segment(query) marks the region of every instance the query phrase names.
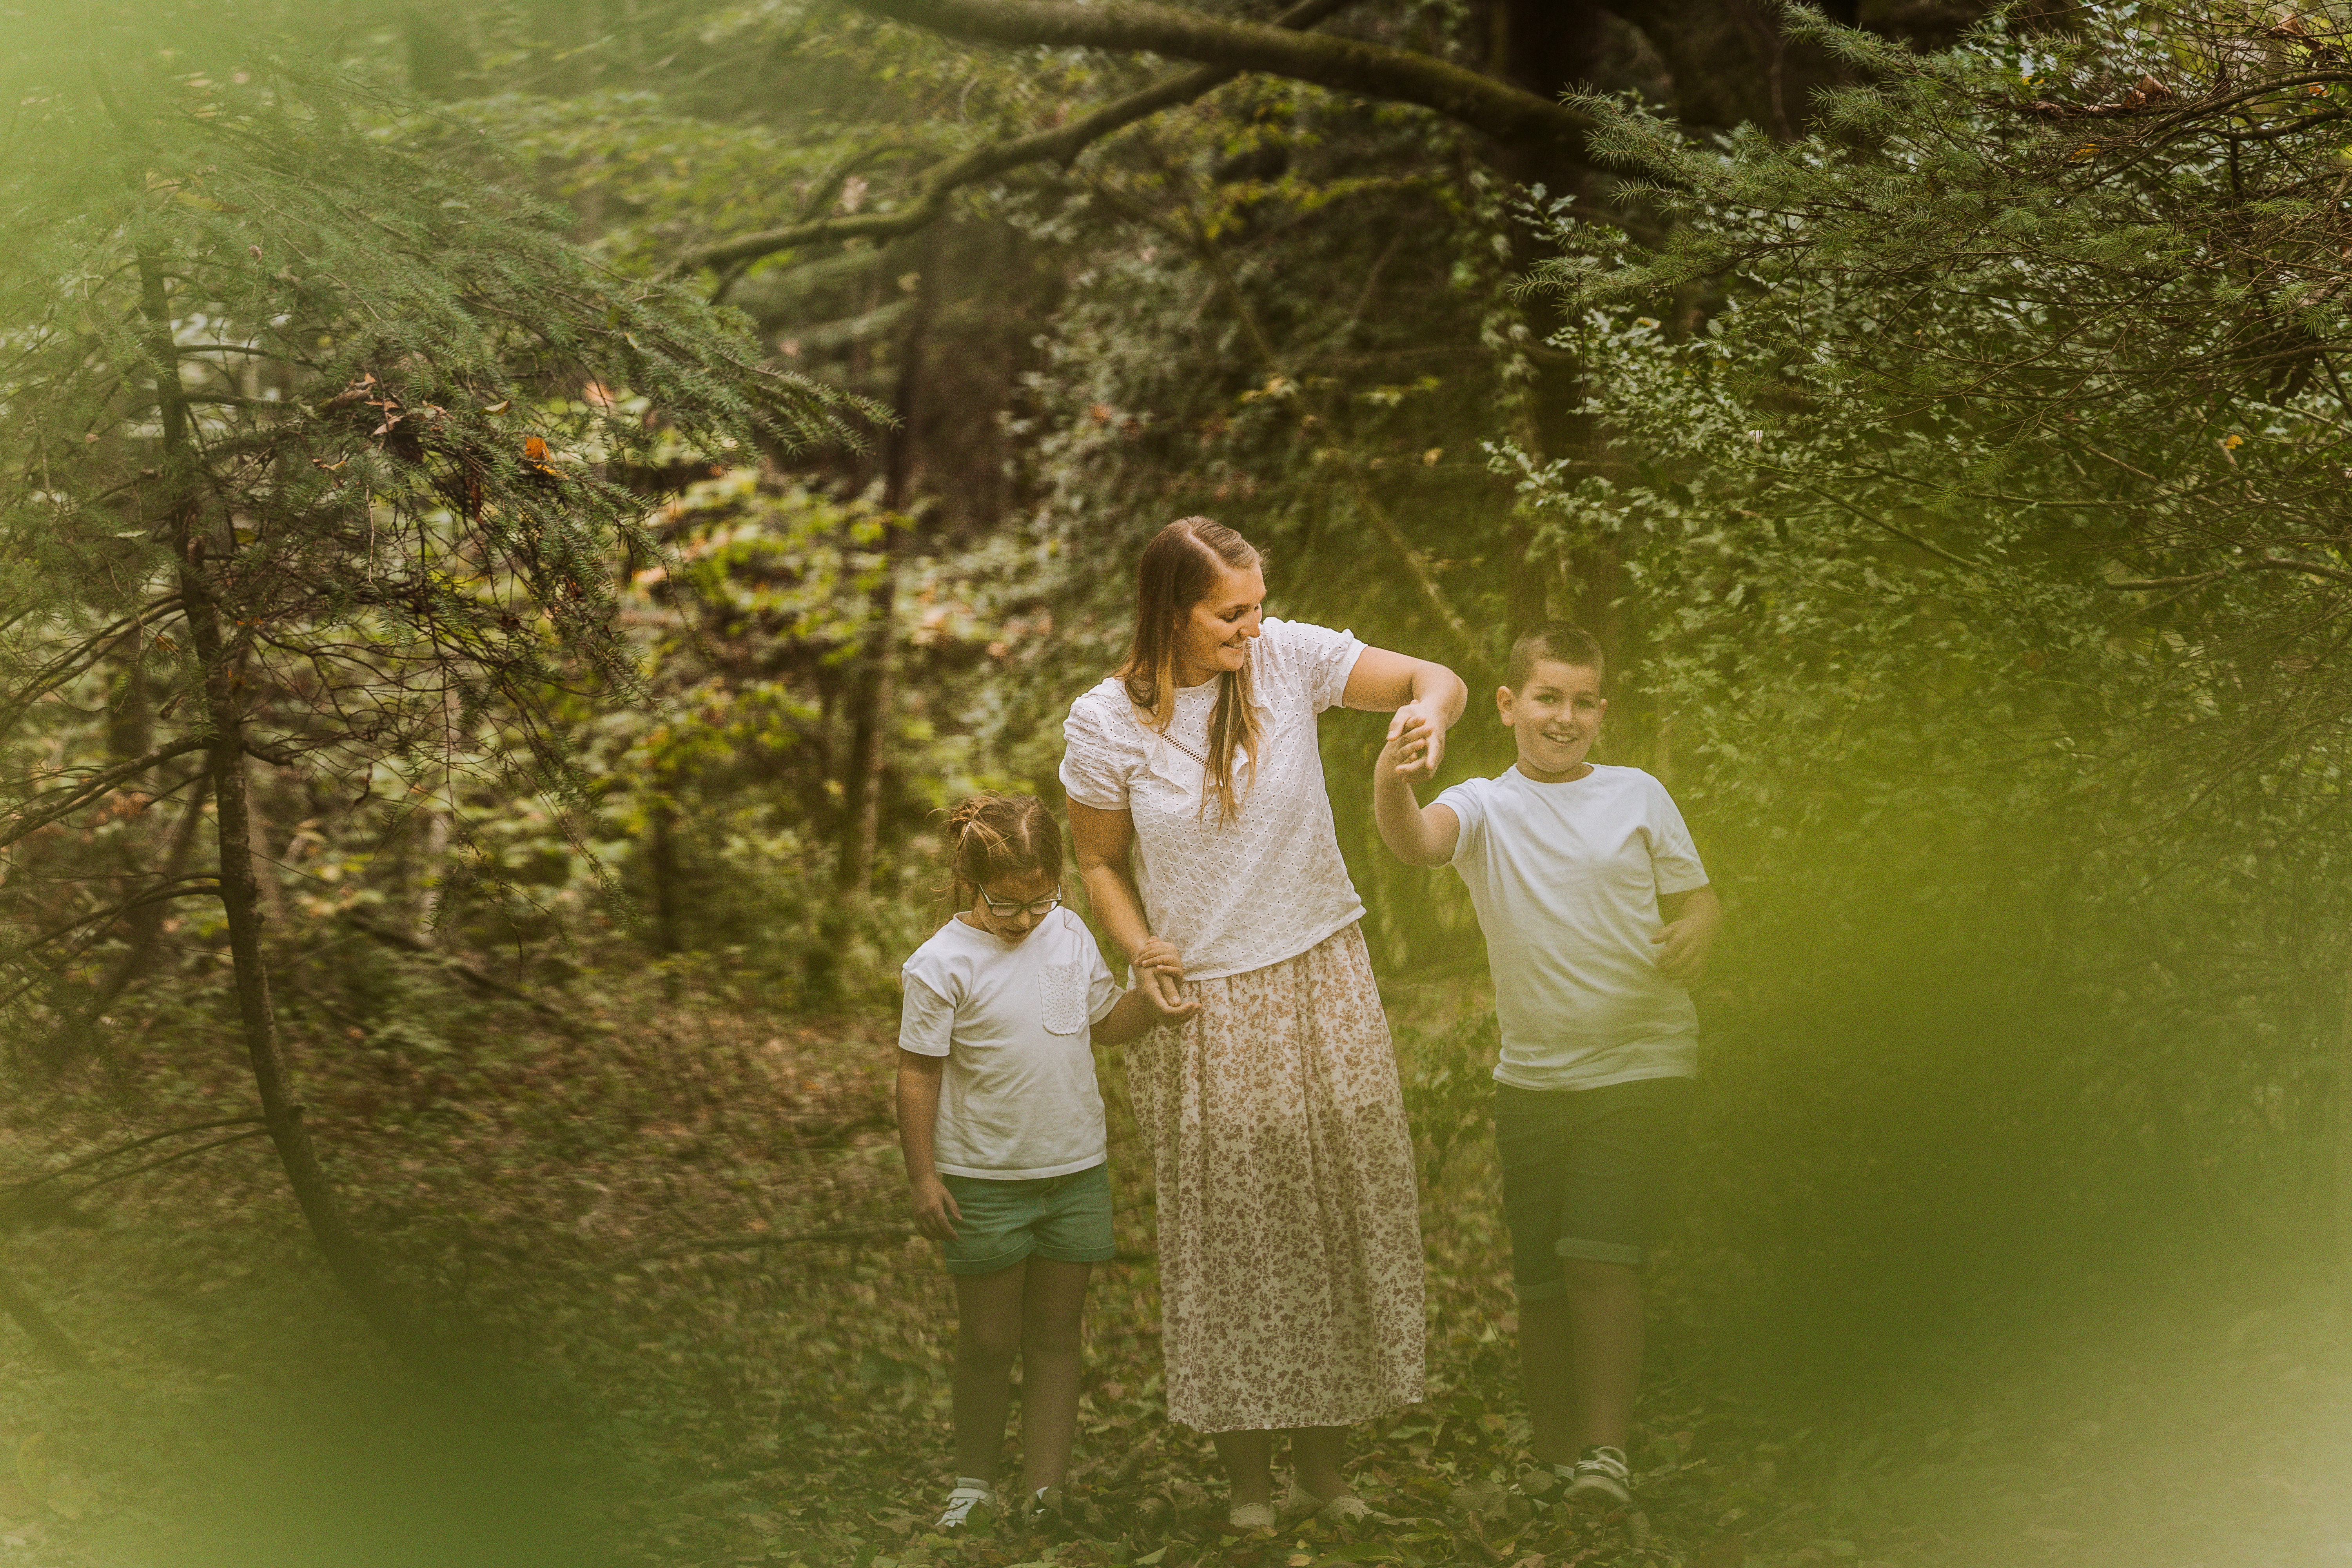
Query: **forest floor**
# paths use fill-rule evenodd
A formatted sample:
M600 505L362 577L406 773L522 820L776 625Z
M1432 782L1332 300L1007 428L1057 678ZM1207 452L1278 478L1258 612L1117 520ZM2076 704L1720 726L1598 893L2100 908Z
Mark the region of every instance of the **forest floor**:
M1147 1165L1115 1112L1121 1258L1097 1276L1072 1518L1054 1532L939 1537L925 1527L945 1489L950 1293L929 1248L908 1237L890 1110L887 1021L784 1022L646 976L583 1000L562 1026L508 1004L478 1006L422 1043L365 1021L322 980L288 994L318 1135L358 1219L470 1373L462 1392L403 1393L317 1268L263 1140L222 1147L16 1217L0 1239L0 1263L89 1354L96 1377L58 1373L11 1327L0 1331L0 1563L50 1568L437 1568L763 1563L808 1568L1427 1564L1986 1568L2014 1563L2159 1568L2352 1563L2352 1350L2326 1295L2270 1274L2122 1291L2028 1315L2037 1330L1919 1350L1853 1399L1771 1395L1689 1321L1669 1270L1637 1442L1639 1510L1571 1519L1533 1499L1515 1391L1508 1263L1486 1144L1466 1139L1423 1194L1430 1277L1428 1400L1361 1433L1356 1484L1384 1519L1349 1535L1318 1524L1270 1536L1229 1531L1207 1443L1161 1419ZM132 1032L111 1058L0 1109L0 1175L18 1180L152 1131L244 1109L232 1027L200 1014ZM89 1169L123 1172L172 1142Z

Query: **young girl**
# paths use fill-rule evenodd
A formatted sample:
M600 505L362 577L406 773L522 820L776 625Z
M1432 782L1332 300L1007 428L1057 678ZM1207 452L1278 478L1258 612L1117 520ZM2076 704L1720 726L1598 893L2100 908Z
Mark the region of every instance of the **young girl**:
M992 1506L1016 1352L1024 1362L1020 1516L1055 1509L1074 1439L1080 1371L1080 1321L1090 1267L1115 1256L1104 1115L1088 1042L1123 1043L1160 1023L1189 1016L1196 1003L1164 1004L1150 985L1120 993L1087 927L1060 902L1065 855L1060 827L1040 801L1029 795L978 795L955 807L948 821L955 901L963 908L904 963L898 1114L917 1229L945 1245L946 1268L956 1281L960 1314L952 1394L958 1479L936 1527L958 1530Z

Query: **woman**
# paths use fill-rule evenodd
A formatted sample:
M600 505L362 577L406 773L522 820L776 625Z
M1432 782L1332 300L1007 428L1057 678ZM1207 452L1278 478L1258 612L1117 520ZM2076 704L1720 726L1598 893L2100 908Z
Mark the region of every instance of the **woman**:
M1347 632L1261 617L1265 584L1258 553L1231 529L1194 517L1162 529L1142 553L1134 637L1121 669L1073 702L1062 769L1079 863L1097 915L1129 955L1138 982L1202 1004L1182 1026L1159 1028L1129 1048L1129 1082L1156 1165L1168 1403L1171 1418L1213 1434L1231 1482L1234 1525L1272 1527L1272 1433L1286 1429L1297 1475L1281 1513L1367 1514L1340 1472L1346 1427L1422 1397L1423 1289L1413 1162L1390 1038L1359 923L1363 911L1340 858L1320 766L1315 715L1332 705L1390 710L1417 778L1434 774L1467 689L1445 667L1364 646Z

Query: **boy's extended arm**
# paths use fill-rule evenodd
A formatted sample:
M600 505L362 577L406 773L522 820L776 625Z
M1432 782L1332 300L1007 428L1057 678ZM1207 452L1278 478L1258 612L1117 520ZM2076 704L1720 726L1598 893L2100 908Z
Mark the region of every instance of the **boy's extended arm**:
M934 1163L936 1121L945 1058L898 1049L897 1107L901 1146L908 1174L913 1217L919 1232L930 1239L952 1241L961 1211L938 1174Z
M1459 838L1459 817L1450 806L1433 804L1424 808L1419 805L1398 760L1405 742L1392 736L1383 747L1375 764L1374 805L1376 826L1384 843L1400 859L1415 866L1436 867L1450 863Z
M1656 961L1660 969L1670 978L1681 982L1695 978L1703 967L1725 916L1721 903L1710 884L1680 894L1664 896L1659 899L1660 913L1665 922L1651 940L1658 946Z

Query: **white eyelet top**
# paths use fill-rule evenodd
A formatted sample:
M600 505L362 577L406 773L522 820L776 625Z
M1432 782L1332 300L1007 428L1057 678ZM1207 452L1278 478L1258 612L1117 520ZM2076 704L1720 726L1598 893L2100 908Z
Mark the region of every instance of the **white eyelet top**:
M1168 736L1158 734L1114 677L1076 698L1066 723L1061 780L1070 799L1098 809L1129 811L1137 833L1137 883L1152 931L1179 949L1188 979L1202 980L1249 972L1298 955L1363 916L1364 911L1340 857L1320 761L1316 717L1339 702L1364 644L1346 631L1268 617L1248 648L1255 702L1260 710L1264 753L1253 773L1237 753L1234 777L1247 785L1236 820L1223 823L1213 798L1202 809L1208 728L1220 686L1218 679L1179 690Z

